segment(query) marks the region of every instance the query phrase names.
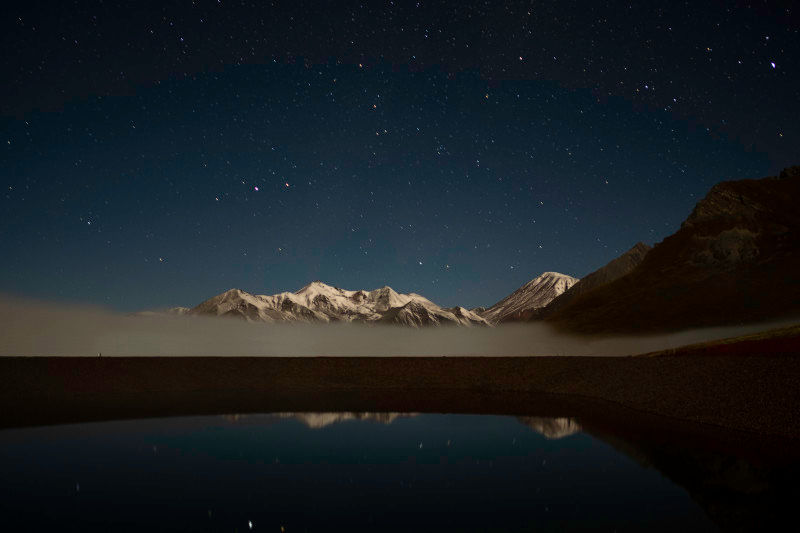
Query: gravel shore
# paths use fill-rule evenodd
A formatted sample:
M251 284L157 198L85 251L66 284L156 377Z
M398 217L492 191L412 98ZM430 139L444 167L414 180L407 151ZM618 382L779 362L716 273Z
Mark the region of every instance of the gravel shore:
M343 411L483 412L500 414L570 416L619 407L634 412L762 435L800 440L800 344L796 337L782 340L778 347L751 343L744 354L728 347L720 354L704 346L698 355L686 350L676 354L645 357L447 357L357 358L335 357L291 358L224 357L85 357L0 357L0 374L5 382L0 395L0 427L153 416L248 412L295 411Z

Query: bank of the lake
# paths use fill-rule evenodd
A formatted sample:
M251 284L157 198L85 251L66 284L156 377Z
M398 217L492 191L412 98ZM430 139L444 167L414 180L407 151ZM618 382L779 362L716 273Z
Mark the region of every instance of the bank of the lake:
M460 412L530 415L540 414L576 416L622 408L627 413L645 413L702 426L717 427L800 441L800 354L795 337L777 347L751 345L746 353L720 353L707 351L694 357L690 352L652 357L459 357L377 358L139 357L135 358L95 357L0 357L0 371L4 384L0 393L0 427L141 417L242 412L305 411L373 411Z

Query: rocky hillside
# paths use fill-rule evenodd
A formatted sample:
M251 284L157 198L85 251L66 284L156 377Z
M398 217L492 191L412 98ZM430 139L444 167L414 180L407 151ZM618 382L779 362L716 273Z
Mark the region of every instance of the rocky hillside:
M800 166L783 170L779 177L723 182L715 185L697 205L677 232L656 245L630 273L579 296L546 318L566 330L592 333L644 332L707 326L726 325L800 315L800 212L796 205L800 195Z
M596 288L616 280L632 272L643 260L652 247L640 242L629 250L599 269L582 278L568 290L556 298L544 308L539 309L534 312L523 313L518 319L522 320L547 317L562 309L579 297Z

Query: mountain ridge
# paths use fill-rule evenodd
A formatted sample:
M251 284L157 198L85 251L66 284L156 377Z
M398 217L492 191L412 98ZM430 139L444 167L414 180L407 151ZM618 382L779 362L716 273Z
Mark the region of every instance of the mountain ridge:
M234 288L207 299L191 309L175 314L201 316L222 316L239 318L253 322L306 322L317 323L340 322L355 322L381 324L400 324L413 327L448 325L471 326L488 326L487 321L462 307L443 308L417 293L401 294L386 286L371 291L359 290L345 290L316 280L293 292L283 292L272 295L256 295Z
M699 201L678 230L653 247L630 273L581 295L545 319L551 323L570 332L598 334L663 331L760 321L800 314L800 222L800 213L795 205L800 195L800 166L786 168L777 176L721 182L713 186L705 197Z
M549 271L541 274L490 307L480 312L481 317L494 324L506 321L517 313L546 307L549 303L572 287L579 279L561 273Z
M564 308L577 298L593 289L611 282L631 272L644 258L652 248L642 242L638 242L631 248L605 265L582 278L562 294L558 296L544 307L533 309L527 309L508 317L505 321L526 321L545 318Z

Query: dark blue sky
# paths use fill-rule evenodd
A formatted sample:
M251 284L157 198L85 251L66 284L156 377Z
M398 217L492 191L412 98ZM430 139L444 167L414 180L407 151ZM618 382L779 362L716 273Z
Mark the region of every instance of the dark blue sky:
M0 247L0 292L40 298L99 304L124 310L193 304L233 286L258 294L294 290L315 279L350 289L388 286L420 293L443 305L490 305L546 269L583 277L641 240L651 244L676 230L698 199L718 180L768 175L797 161L799 102L797 16L786 8L731 9L723 5L631 8L623 4L566 3L545 7L510 2L502 9L483 4L297 2L265 7L219 2L173 2L160 9L132 11L110 3L40 4L5 12L4 49L12 52L3 58Z

